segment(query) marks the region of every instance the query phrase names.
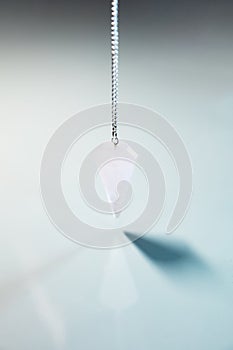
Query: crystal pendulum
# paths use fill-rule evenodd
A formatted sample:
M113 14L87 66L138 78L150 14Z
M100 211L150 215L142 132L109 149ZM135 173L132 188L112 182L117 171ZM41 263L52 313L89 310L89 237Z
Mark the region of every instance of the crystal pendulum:
M117 185L122 181L129 182L134 172L134 166L133 162L138 157L127 143L122 141L119 146L118 131L118 62L119 46L118 7L118 0L112 0L111 9L111 47L112 69L112 135L111 142L118 147L113 150L110 147L110 151L113 155L113 159L100 169L99 173L106 193L107 199L110 204L112 214L116 217L118 217L120 212L116 209L119 205L119 195L117 189ZM132 161L124 161L121 159L117 159L117 157L121 158L123 157ZM128 195L125 191L121 199Z

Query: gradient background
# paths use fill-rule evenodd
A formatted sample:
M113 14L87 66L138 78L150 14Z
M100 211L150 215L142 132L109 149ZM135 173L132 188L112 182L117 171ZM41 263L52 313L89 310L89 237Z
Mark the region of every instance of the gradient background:
M153 231L137 243L121 249L106 251L87 249L74 244L58 233L47 218L41 202L39 186L40 163L45 146L55 129L69 117L88 107L110 101L110 70L109 1L92 0L86 1L0 1L0 83L1 95L0 112L1 214L0 259L0 350L102 349L173 350L233 350L233 251L232 199L233 95L233 3L229 1L141 1L124 0L120 6L120 101L147 106L165 115L183 137L192 159L194 171L194 191L191 207L185 220L173 236L166 237Z

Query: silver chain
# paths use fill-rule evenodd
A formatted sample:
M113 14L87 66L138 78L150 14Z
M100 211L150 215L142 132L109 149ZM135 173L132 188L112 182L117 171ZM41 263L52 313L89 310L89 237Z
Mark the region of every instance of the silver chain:
M112 0L111 11L111 46L112 68L112 142L116 145L117 145L119 141L117 131L118 109L118 67L119 41L118 18L118 0Z

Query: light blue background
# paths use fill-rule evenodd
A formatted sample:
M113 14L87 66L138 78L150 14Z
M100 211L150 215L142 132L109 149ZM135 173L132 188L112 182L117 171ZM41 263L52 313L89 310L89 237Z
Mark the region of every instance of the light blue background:
M52 225L45 213L41 202L39 184L40 163L44 149L51 135L62 122L79 111L94 105L108 102L110 98L110 77L109 44L100 29L93 35L90 30L82 34L81 26L76 32L61 27L41 28L32 33L25 27L13 27L2 32L1 53L1 98L0 111L1 119L0 142L1 179L0 294L0 348L4 350L102 349L169 350L233 350L232 326L233 322L233 240L232 207L233 190L232 183L233 111L232 35L228 32L209 31L205 26L190 34L189 38L169 32L160 37L153 33L139 35L138 40L130 40L130 32L126 39L122 38L120 80L120 101L147 106L165 115L182 136L191 156L194 172L194 187L192 203L186 219L171 237L156 233L156 228L142 241L122 249L107 251L94 250L81 247L64 238Z

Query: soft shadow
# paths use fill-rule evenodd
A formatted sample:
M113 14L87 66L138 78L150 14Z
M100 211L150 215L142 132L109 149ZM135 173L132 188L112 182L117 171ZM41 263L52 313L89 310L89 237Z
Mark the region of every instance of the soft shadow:
M213 272L208 263L189 246L183 242L169 236L162 238L156 236L146 235L134 241L133 240L139 235L129 232L125 232L125 234L145 257L154 265L158 267L171 277L176 278L189 279L193 280L198 277L199 279L203 277L203 280L208 280L213 277Z
M78 254L78 250L76 249L71 250L62 253L54 258L35 268L24 273L18 274L12 278L3 285L0 285L0 306L5 305L9 302L27 285L31 285L39 281L43 276L56 270L63 264L67 262Z

